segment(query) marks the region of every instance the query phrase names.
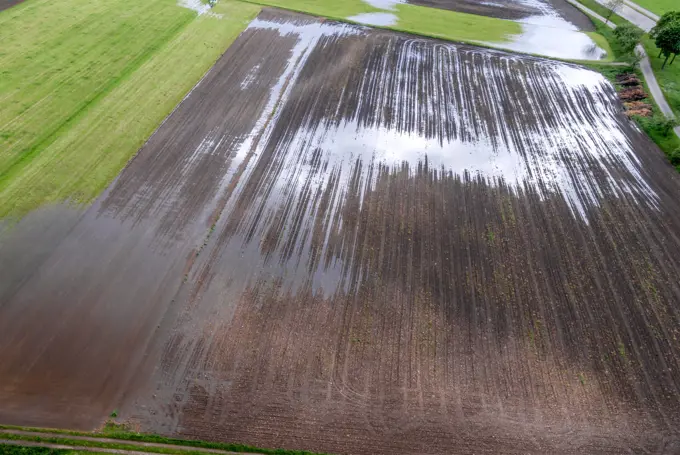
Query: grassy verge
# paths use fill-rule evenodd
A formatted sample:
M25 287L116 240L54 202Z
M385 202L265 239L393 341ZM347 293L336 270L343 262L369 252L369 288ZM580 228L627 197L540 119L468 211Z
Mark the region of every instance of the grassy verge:
M653 116L648 118L638 117L633 117L638 125L659 147L670 160L671 153L680 148L680 138L671 131L667 134L661 130L659 126L664 117L653 98L650 96L645 101L651 104L653 109ZM587 64L588 67L602 74L618 89L622 88L616 83L616 76L623 72L630 72L631 68L621 67L615 67L593 64ZM642 82L646 92L649 93L649 90L640 71L636 68L635 72ZM676 168L680 173L680 164Z
M669 71L665 70L661 72L660 67L663 62L658 56L658 50L651 39L646 34L643 39L643 44L649 56L656 77L667 101L676 114L680 114L680 64ZM665 117L654 100L650 95L646 101L653 106L653 114L652 118L635 117L634 119L638 125L659 147L670 160L672 154L680 148L680 138L671 131L668 135L660 126ZM630 68L599 65L595 63L583 63L588 67L603 74L616 87L616 76L622 72L630 72ZM621 58L621 52L612 31L603 22L591 17L592 21L595 25L598 32L608 39L615 56ZM606 17L606 9L593 0L577 0L583 5ZM612 22L618 25L628 22L615 14L611 18ZM643 83L645 91L649 94L649 89L640 71L636 68L635 72ZM680 173L680 164L676 168Z
M580 3L593 11L598 14L606 18L609 14L608 10L603 6L594 0L576 0ZM615 14L611 14L610 21L615 24L618 25L628 22L626 20ZM591 17L591 19L597 27L597 23L601 24L605 26L602 22L598 20ZM598 32L600 31L600 28L597 28Z
M212 449L243 453L258 453L268 455L324 455L305 451L278 449L263 449L241 444L212 442L171 438L155 435L138 433L130 431L123 425L119 425L108 422L100 432L87 433L74 431L7 426L0 426L0 429L18 430L35 433L42 432L54 433L54 436L47 437L34 435L19 435L0 433L0 440L27 441L69 445L80 447L94 447L115 450L128 450L143 451L151 453L205 455L205 452L190 450L193 448ZM146 447L130 444L129 441L172 445L178 448ZM76 439L69 436L84 436L92 438L99 438L116 439L116 442L100 441L91 441Z
M651 65L664 96L676 116L680 117L680 59L678 59L671 65L667 64L665 68L661 69L665 57L659 57L659 50L656 46L653 40L646 35L643 39L643 45L649 57Z
M84 452L82 452L65 449L54 449L42 447L16 446L15 445L1 444L0 442L0 454L7 455L78 455Z
M113 179L159 124L212 65L260 9L255 5L223 0L214 9L215 15L196 16L192 11L176 6L175 0L151 0L146 2L67 0L62 1L32 0L0 14L0 72L0 217L19 217L42 204L67 200L86 203L96 197Z

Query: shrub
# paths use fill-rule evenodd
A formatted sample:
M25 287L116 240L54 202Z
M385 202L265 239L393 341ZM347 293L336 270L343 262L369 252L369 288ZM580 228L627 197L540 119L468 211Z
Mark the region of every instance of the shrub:
M669 159L671 163L675 166L680 166L680 147L678 147L669 154Z
M621 51L625 54L633 54L635 48L640 41L643 35L643 31L632 24L627 23L618 26L613 32Z

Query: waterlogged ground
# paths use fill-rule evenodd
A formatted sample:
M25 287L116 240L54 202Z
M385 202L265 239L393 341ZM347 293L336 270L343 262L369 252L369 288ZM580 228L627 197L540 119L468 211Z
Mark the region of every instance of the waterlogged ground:
M95 427L115 408L146 431L333 453L675 453L680 447L679 302L680 180L656 147L627 120L611 86L600 75L575 66L269 11L255 20L143 148L108 191L86 212L47 210L21 221L51 234L41 236L24 229L4 233L0 264L26 254L13 270L11 285L0 287L0 423Z
M487 1L453 0L415 0L408 3L424 6L498 18L514 20L520 23L522 28L521 33L508 36L504 42L479 42L488 46L526 53L573 60L601 60L607 57L605 50L599 47L593 39L581 31L594 31L594 26L585 14L564 0L509 0ZM360 14L347 18L355 22L367 25L382 26L396 26L399 22L398 5L408 2L405 0L364 0L370 5L384 11Z
M0 11L7 9L22 2L24 0L0 0Z

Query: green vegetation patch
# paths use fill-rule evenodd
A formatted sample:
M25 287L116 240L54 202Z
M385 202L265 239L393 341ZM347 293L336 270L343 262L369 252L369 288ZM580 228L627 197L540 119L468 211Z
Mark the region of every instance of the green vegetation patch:
M616 51L614 51L610 45L610 41L604 36L600 32L599 30L595 32L586 32L587 35L602 49L606 52L606 57L600 61L605 62L610 62L615 60L616 56Z
M242 453L258 453L268 455L324 455L307 451L278 449L264 449L236 443L223 443L171 438L150 434L144 434L129 431L125 425L120 425L109 421L100 432L89 433L65 430L60 430L6 426L0 426L0 429L18 430L35 433L44 432L54 433L53 435L47 436L0 433L0 440L26 441L44 443L69 445L76 447L93 447L114 450L130 450L173 455L205 455L205 451L191 450L195 448L206 449L212 449ZM171 445L177 447L154 447L134 445L130 441ZM77 439L72 436L80 436L92 438L100 438L115 439L118 441L92 440ZM69 455L74 452L66 451ZM26 453L33 455L30 451Z
M0 217L18 217L43 204L67 200L84 203L91 201L110 183L153 131L191 89L260 10L258 6L227 0L220 1L210 14L198 16L193 11L177 6L175 0L150 0L146 2L70 0L34 0L3 12L0 16L0 116Z
M665 68L661 70L665 57L663 56L659 57L659 51L654 42L649 36L645 36L642 42L649 57L652 68L663 93L668 103L676 115L680 117L680 57L672 64L667 64Z
M521 25L517 22L476 15L436 9L404 3L396 5L398 16L398 22L394 29L402 31L456 41L469 42L481 41L491 43L501 43L509 41L513 36L522 32Z
M351 16L364 13L381 12L385 11L377 8L376 8L361 0L344 0L340 1L330 0L245 0L255 3L263 5L276 7L293 11L326 17L338 20L344 20Z
M667 131L664 124L666 119L661 112L651 95L644 101L652 105L653 111L652 117L635 117L633 118L638 125L663 152L676 169L680 172L680 162L676 151L680 149L680 139L673 131ZM594 64L587 64L588 67L603 74L614 86L617 86L616 76L624 72L631 72L630 68L626 67L616 67ZM641 81L646 92L650 92L639 69L633 70Z
M0 444L0 453L4 455L73 455L78 452L66 449L55 449L43 447L37 447L21 446L5 444Z
M398 4L395 11L387 11L375 8L360 0L247 0L256 3L333 19L343 21L351 21L351 17L359 14L376 12L391 13L395 14L398 20L396 25L383 27L389 29L455 41L472 43L478 41L493 43L500 43L508 41L512 36L521 33L521 25L513 21L443 10L408 4Z

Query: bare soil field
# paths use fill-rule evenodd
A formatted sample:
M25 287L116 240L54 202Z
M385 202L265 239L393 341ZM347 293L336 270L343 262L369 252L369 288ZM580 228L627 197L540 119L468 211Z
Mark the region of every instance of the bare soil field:
M541 21L543 25L556 26L556 21L562 21L572 25L574 29L594 32L595 28L590 19L582 12L564 0L507 0L489 1L467 0L407 0L408 3L435 8L512 20L520 20Z
M55 208L28 217L0 241L0 264L12 264L12 280L0 286L0 423L89 428L97 426L114 408L145 431L266 446L352 454L401 453L676 453L680 448L680 281L680 179L658 150L626 117L612 87L599 74L571 65L265 10L239 37L209 73L156 132L108 191L84 213Z

